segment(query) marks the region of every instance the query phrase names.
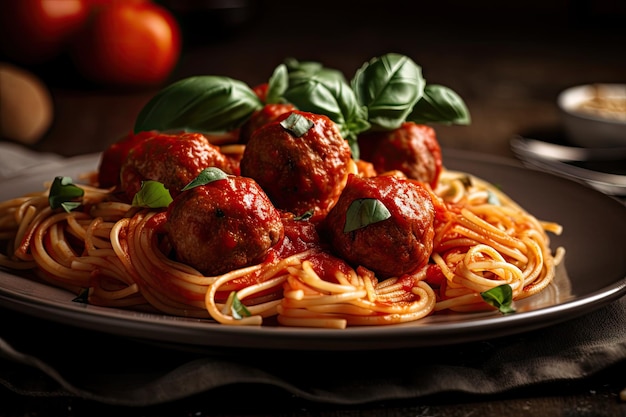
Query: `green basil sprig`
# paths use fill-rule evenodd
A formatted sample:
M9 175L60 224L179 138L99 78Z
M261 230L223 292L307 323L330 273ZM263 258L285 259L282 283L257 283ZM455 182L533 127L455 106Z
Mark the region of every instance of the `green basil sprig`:
M226 179L228 176L225 172L218 168L214 167L209 167L202 170L195 179L194 179L184 187L183 187L181 191L185 191L199 186L205 185L218 180Z
M399 127L411 112L414 106L423 95L425 84L421 69L413 60L401 54L389 53L366 62L355 74L351 81L352 88L359 103L367 108L369 122L374 130L391 130Z
M204 132L217 132L228 131L241 126L250 116L253 112L263 107L262 102L250 87L240 81L221 76L195 76L180 80L171 84L158 92L141 110L135 122L134 132L154 130L165 131L174 131L178 130Z
M316 74L325 79L330 80L334 79L340 83L346 83L347 81L342 73L335 69L324 67L321 63L312 61L299 61L294 58L286 58L283 63L276 67L268 83L268 90L266 100L267 103L282 103L287 102L284 95L289 86L289 79L290 75L294 77L312 77ZM325 114L329 117L331 115Z
M49 191L48 200L49 204L52 209L56 209L62 207L67 213L82 205L82 198L84 194L84 190L78 186L74 185L70 177L57 176L54 179Z
M287 57L283 62L283 64L289 72L294 72L298 71L305 72L313 74L322 70L328 69L322 63L314 61L300 61L292 57ZM343 75L339 72L336 74L343 78Z
M286 65L282 64L275 68L268 82L268 87L266 95L266 103L270 104L279 103L285 103L286 101L283 97L284 92L288 87L289 78L288 77L288 69Z
M493 306L497 308L501 313L506 314L514 313L515 309L511 306L513 301L512 290L511 286L507 284L504 284L499 286L492 288L484 292L480 293L481 296L486 303Z
M470 124L470 116L465 103L453 90L440 85L426 85L420 66L403 54L389 53L366 62L349 82L340 71L326 67L317 62L301 62L294 59L287 59L275 69L268 82L266 103L290 103L300 110L325 115L338 125L341 135L349 142L354 159L358 159L359 155L357 140L358 135L369 130L393 130L406 121L421 123ZM135 122L134 133L147 130L174 131L222 132L238 128L246 122L254 111L261 109L264 104L249 86L242 82L228 77L207 75L186 78L169 85L157 93L141 110Z
M82 288L75 298L71 301L74 302L84 304L89 304L89 288Z
M314 124L313 122L302 115L296 113L292 113L285 119L280 122L280 125L286 130L291 133L292 136L296 137L300 137L307 133L313 126Z
M232 315L235 320L240 320L246 317L250 317L251 313L238 297L236 292L232 291L229 295L226 303L231 305L230 311Z
M361 198L353 201L348 208L346 215L346 219L343 232L347 233L387 219L391 217L391 214L385 205L379 200L372 198Z
M353 157L358 158L358 149L356 145L357 135L369 128L366 109L358 103L354 92L343 76L337 71L308 63L307 65L299 67L292 63L291 70L286 64L282 64L274 72L268 86L268 95L274 100L281 99L292 104L301 111L325 115L331 119L337 126L343 138L349 141L353 153Z
M422 97L415 105L411 114L407 117L407 121L412 121L419 124L432 123L467 125L471 124L471 119L469 111L464 101L458 94L448 87L436 84L427 84L424 89L424 93Z
M138 207L155 208L166 208L173 200L168 190L161 182L150 180L142 181L140 190L134 195L132 202L132 206Z

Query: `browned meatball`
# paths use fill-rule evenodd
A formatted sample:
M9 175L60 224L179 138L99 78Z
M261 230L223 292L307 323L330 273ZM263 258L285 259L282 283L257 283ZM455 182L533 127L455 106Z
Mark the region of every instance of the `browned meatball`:
M153 131L145 131L135 134L130 132L104 150L102 153L98 169L98 182L100 187L106 188L120 185L120 172L122 164L126 160L128 152L135 146L145 140L151 138L157 133Z
M244 144L248 142L253 132L258 128L270 122L275 120L278 116L296 109L292 104L286 103L278 103L276 104L267 104L261 109L254 112L246 122L240 127L239 142Z
M174 198L181 189L197 176L203 169L211 166L219 168L228 174L237 174L238 167L220 151L220 148L210 143L203 135L195 133L171 134L162 134L155 132L153 136L143 140L129 150L121 169L121 186L129 200L140 190L142 181L149 180L159 181L168 189Z
M323 225L323 229L336 253L355 266L362 265L382 277L400 276L414 272L427 263L431 254L433 246L435 209L429 192L418 182L391 176L383 176L364 178L354 175L350 175L346 186L337 203L328 214ZM381 204L389 213L377 219L368 215L373 204ZM355 210L360 204L364 210Z
M214 276L262 261L268 250L283 239L284 230L280 215L261 188L252 179L235 176L224 178L182 192L170 205L167 212L167 231L177 260L192 266L205 275Z
M350 147L340 134L336 125L327 116L298 111L294 111L279 116L276 120L257 129L250 138L240 163L241 175L253 178L258 182L278 208L298 215L313 212L312 221L320 220L335 203L345 184L351 159ZM309 127L301 131L291 128L292 124Z
M361 135L359 138L360 158L372 163L378 173L395 170L401 171L409 178L415 179L430 184L434 189L442 169L442 153L434 129L426 125L421 125L411 122L405 122L398 128L394 130L381 132L374 132Z

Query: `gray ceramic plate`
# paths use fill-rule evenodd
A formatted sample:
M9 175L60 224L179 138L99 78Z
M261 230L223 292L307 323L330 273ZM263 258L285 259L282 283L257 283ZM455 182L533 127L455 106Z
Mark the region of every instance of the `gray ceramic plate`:
M444 150L444 161L447 168L471 173L495 184L540 219L558 222L564 226L563 235L552 238L552 245L566 247L565 263L559 269L555 282L542 293L516 304L517 313L505 316L495 313L435 315L413 323L383 327L358 327L341 330L265 327L229 327L206 321L83 305L71 301L74 297L68 292L35 282L6 271L0 271L0 305L47 320L128 337L192 348L233 347L302 350L348 350L383 349L443 345L482 340L519 333L560 323L596 309L618 299L626 293L626 207L619 201L578 183L556 176L524 168L515 161L454 150ZM98 165L98 155L88 155L56 164L44 165L22 176L0 183L0 201L23 193L40 189L42 183L57 175L74 176L93 169Z

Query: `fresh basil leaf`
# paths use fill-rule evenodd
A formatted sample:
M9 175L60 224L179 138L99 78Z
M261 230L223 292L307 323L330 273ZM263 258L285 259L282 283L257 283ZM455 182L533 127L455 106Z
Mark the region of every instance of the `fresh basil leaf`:
M167 188L160 182L151 180L147 180L142 182L140 190L134 195L131 206L153 208L163 208L168 206L173 200Z
M286 101L290 102L297 108L302 111L325 115L331 119L337 126L343 138L349 141L351 145L356 142L357 135L369 128L366 109L359 105L353 92L348 83L339 79L333 71L319 71L314 74L302 71L290 73L288 89L283 94Z
M300 61L293 57L289 57L284 60L284 66L291 72L301 71L309 73L315 73L323 69L324 67L322 63L314 61Z
M52 209L63 208L67 213L83 204L82 203L81 199L85 193L83 189L73 184L71 177L56 176L53 182L50 189L48 198L49 204Z
M302 115L295 113L291 113L288 117L280 122L280 124L284 129L288 131L294 136L298 138L302 136L308 132L314 124L313 122Z
M287 58L283 63L276 67L268 82L267 103L283 103L287 101L284 97L284 93L289 88L290 76L299 77L310 77L318 74L322 77L329 79L335 79L340 82L347 82L344 76L340 71L324 67L321 63L310 61L301 62L293 58Z
M322 76L327 79L335 79L340 82L348 82L342 72L336 69L326 67L321 63L313 61L299 61L294 58L288 58L283 62L289 74L298 74L296 73L313 75L317 74Z
M359 104L367 108L368 120L374 130L391 130L397 128L403 123L423 94L425 83L421 68L412 59L400 54L391 53L373 59L363 65L354 75L351 84Z
M494 205L496 206L500 206L501 204L500 200L497 194L490 190L487 190L487 194L488 196L487 200L488 204Z
M391 217L391 214L385 205L379 200L372 198L355 199L350 205L346 213L346 221L344 227L344 233L347 233L387 219Z
M501 313L506 314L514 313L516 311L511 306L513 299L511 286L507 284L503 284L481 293L481 296L486 303L495 307L498 308Z
M209 167L204 169L203 169L197 177L184 187L183 187L181 191L185 191L199 186L205 185L218 180L225 179L229 176L225 172L218 168L214 167Z
M134 128L135 133L152 130L165 131L183 130L187 131L210 132L228 131L241 126L250 116L253 112L261 108L263 104L254 91L243 82L222 76L196 76L180 80L171 84L160 91L142 108L136 120Z
M358 139L356 138L352 139L352 137L349 141L349 145L351 152L352 159L356 160L355 161L360 159L360 149L358 143Z
M282 103L287 102L293 105L300 110L327 116L336 124L343 138L349 141L353 159L358 159L359 153L357 138L358 134L368 129L367 115L365 107L359 105L349 84L342 73L335 69L328 68L317 62L301 62L289 57L274 70L268 84L268 102Z
M266 96L266 103L271 104L280 103L284 102L283 95L286 90L288 86L288 71L286 65L282 64L275 68L268 82L268 88Z
M89 289L87 288L83 288L72 301L75 302L83 304L88 304L89 296Z
M424 95L415 105L412 112L406 119L420 124L431 123L466 125L471 124L471 119L469 111L463 99L455 92L451 89L442 85L430 84L424 88Z
M293 219L296 221L306 221L310 219L313 215L314 214L314 210L310 209L312 210L309 210L300 215L294 217Z
M463 176L459 178L459 179L465 188L466 189L468 189L473 186L473 182L471 176L467 175L463 175Z
M245 316L247 317L252 316L250 312L242 302L238 298L235 291L232 291L229 296L229 300L231 304L231 313L234 319L241 320Z
M71 201L69 202L65 202L61 203L61 207L68 213L74 210L82 205L82 202L79 202Z

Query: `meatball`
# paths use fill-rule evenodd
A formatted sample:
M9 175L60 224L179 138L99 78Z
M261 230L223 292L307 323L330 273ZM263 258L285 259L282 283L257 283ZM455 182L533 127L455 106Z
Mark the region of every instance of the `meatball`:
M182 188L195 178L203 169L212 166L216 167L229 174L237 174L238 167L220 151L219 147L210 143L203 135L197 133L167 134L154 133L152 137L146 139L131 148L121 168L121 186L129 200L140 190L142 181L149 180L159 181L169 190L172 197L176 196Z
M240 129L239 142L246 144L249 140L253 132L258 128L274 120L279 116L285 113L295 110L295 107L291 104L286 103L282 104L267 104L261 109L254 112L246 122L242 125Z
M98 182L100 187L107 188L120 185L120 173L121 167L131 148L145 140L154 136L157 133L153 131L147 131L136 134L131 132L126 135L103 151L98 168Z
M235 269L262 261L270 248L283 240L284 230L279 211L274 207L267 196L253 179L236 176L228 176L224 178L184 191L174 199L168 207L166 229L177 260L192 266L202 273L209 276L219 275Z
M256 129L247 145L240 163L241 175L253 178L260 184L277 208L299 215L311 212L311 221L316 221L322 218L335 203L345 185L351 160L351 152L348 143L343 138L334 122L326 116L296 110L279 116L276 120Z
M389 176L381 176L365 178L350 174L346 186L337 203L329 212L323 224L323 230L333 249L337 254L356 266L361 265L373 271L381 277L389 277L412 273L428 263L433 247L435 209L429 192L420 182ZM377 217L368 217L367 211L375 204L381 203L388 212L386 216ZM372 204L363 211L353 210L360 205L365 205L364 201ZM359 227L346 227L346 223L353 225L356 219Z
M368 133L359 136L360 158L372 163L378 173L395 170L401 171L409 178L421 181L435 187L442 169L442 153L434 129L428 126L406 121L396 130Z

